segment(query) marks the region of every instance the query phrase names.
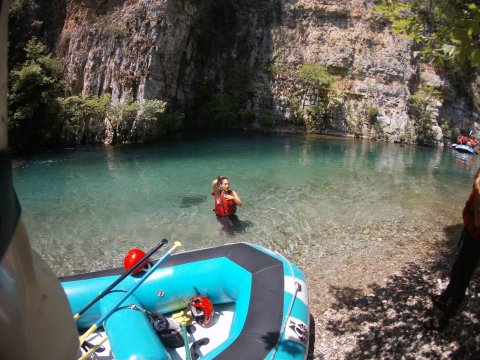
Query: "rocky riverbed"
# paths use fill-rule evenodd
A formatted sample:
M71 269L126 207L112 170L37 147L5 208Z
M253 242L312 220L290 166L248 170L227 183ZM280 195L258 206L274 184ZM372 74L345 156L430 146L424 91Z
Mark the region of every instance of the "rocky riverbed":
M357 254L359 258L369 257L356 262L350 259L349 270L340 271L336 279L330 278L327 283L307 270L310 286L310 298L312 319L311 350L309 359L476 359L480 350L480 270L475 273L460 312L445 330L438 332L426 330L422 324L437 312L429 300L429 294L438 292L446 286L451 266L457 254L457 243L462 229L457 208L456 216L452 210L450 224L417 224L423 231L414 230L403 234L410 250L397 252L395 240L389 252L381 249L368 255L363 252ZM399 236L395 229L390 236ZM390 234L369 234L384 237ZM418 248L412 241L422 245ZM441 216L438 222L446 220Z

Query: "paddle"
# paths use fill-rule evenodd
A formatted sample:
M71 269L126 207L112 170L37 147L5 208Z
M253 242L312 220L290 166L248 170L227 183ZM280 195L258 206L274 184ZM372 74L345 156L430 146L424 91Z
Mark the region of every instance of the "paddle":
M184 344L186 355L186 360L192 360L189 348L188 337L187 331L185 323L182 322L181 327L182 325L182 331L184 340Z
M98 343L93 345L89 350L80 357L79 356L78 360L82 360L86 359L98 349L102 344L106 342L107 338L106 336L101 339L100 339Z
M124 273L121 277L118 278L109 286L87 305L76 314L72 317L75 321L92 306L99 300L102 298L111 290L128 276L137 269L141 266L143 266L144 261L146 260L162 247L164 244L168 243L168 240L164 239L153 248L139 261L130 269Z
M99 326L110 317L129 296L142 284L147 280L149 276L153 274L158 267L166 260L175 249L181 246L180 242L176 241L171 249L167 251L164 256L155 263L138 281L124 296L113 305L111 309L86 331L83 335L79 337L80 345L82 345L86 338L98 329Z
M190 310L186 309L183 310L172 314L172 319L181 325L186 355L186 360L192 360L192 359L189 347L187 330L186 328L186 324L191 324L192 320L192 314Z

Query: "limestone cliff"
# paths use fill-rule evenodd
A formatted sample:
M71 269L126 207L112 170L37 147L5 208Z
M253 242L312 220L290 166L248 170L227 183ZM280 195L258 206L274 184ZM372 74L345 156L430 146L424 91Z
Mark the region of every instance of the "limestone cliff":
M122 101L129 92L137 99L160 99L166 101L170 110L185 113L185 118L180 127L236 127L277 131L292 131L334 133L408 142L418 141L418 127L412 114L411 99L425 84L439 92L428 104L430 143L441 143L445 130L456 128L467 129L479 123L478 98L478 76L468 83L464 83L462 91L431 66L418 63L412 56L411 44L406 40L394 35L390 27L373 13L373 2L359 0L172 0L67 0L64 24L57 45L57 53L66 61L72 93L112 94L112 101ZM319 107L319 95L299 81L299 70L303 64L320 64L337 77L328 99ZM322 112L306 111L321 108Z

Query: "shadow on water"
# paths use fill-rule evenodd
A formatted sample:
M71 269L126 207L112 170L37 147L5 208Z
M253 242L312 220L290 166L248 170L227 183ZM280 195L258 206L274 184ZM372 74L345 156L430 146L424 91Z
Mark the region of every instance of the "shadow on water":
M201 195L196 195L192 196L186 196L182 197L179 208L187 208L199 205L201 204L207 200L207 196Z
M240 220L235 214L231 216L220 216L222 217L217 216L217 221L222 225L222 229L225 234L229 236L232 236L236 234L244 234L248 228L252 227L254 223L250 221Z
M334 316L326 322L325 329L337 338L354 334L355 343L344 358L348 359L371 358L437 358L468 359L477 357L480 352L480 342L478 338L480 331L480 319L478 313L480 306L480 275L478 271L474 274L466 296L459 312L446 329L441 332L429 331L424 328L423 323L437 312L431 303L427 295L441 291L447 284L451 266L457 255L457 243L463 226L458 225L444 229L448 237L448 244L442 244L436 254L421 264L409 263L400 273L389 277L384 286L370 285L371 294L366 296L358 289L347 287L342 288L333 286L329 290L335 295L336 301L332 307Z

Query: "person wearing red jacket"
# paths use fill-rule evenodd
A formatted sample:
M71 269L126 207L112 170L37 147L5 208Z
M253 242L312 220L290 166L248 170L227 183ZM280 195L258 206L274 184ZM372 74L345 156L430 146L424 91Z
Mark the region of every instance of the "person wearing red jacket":
M455 315L463 300L473 273L480 258L480 168L476 173L473 188L463 210L463 214L464 229L462 233L460 241L461 245L458 255L451 269L450 280L446 288L438 295L431 296L432 301L441 311L441 315L430 319L425 325L428 329L437 330L442 330L447 326L450 319Z
M232 232L240 223L236 214L237 207L242 207L242 202L236 191L230 189L229 179L224 176L217 176L212 182L212 194L214 198L214 211L219 221L222 225L226 233L231 234Z

